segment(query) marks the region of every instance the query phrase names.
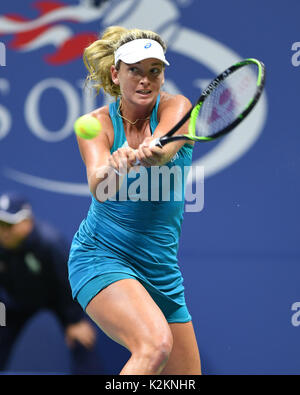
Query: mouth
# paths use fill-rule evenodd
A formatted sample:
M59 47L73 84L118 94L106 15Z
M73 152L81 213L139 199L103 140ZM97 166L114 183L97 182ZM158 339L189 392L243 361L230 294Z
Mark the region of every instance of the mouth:
M136 91L136 92L141 95L146 96L150 94L151 94L152 91L150 90L140 90Z

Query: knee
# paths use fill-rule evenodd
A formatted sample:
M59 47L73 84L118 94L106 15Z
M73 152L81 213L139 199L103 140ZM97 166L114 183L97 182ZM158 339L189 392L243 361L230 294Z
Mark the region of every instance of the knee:
M164 367L168 360L172 350L173 344L173 339L171 334L168 334L167 336L160 338L153 342L151 352L153 357L152 358L152 362L154 370L159 370L159 369Z
M138 352L139 356L145 361L147 361L148 368L151 373L156 374L160 372L166 364L168 360L172 350L173 344L173 338L171 332L167 332L156 336L154 335L143 344L140 348Z

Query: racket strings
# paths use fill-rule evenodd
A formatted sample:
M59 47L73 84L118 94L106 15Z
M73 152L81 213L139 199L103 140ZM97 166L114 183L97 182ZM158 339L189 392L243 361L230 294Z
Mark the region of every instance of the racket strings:
M253 64L249 64L240 68L231 74L218 84L216 88L211 91L204 101L199 112L196 127L196 135L208 137L213 135L219 131L225 128L236 120L247 108L255 96L257 89L257 83L258 67Z

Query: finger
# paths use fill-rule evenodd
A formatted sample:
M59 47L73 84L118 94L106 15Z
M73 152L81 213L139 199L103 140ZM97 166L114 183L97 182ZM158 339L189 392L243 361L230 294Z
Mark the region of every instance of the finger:
M126 167L124 164L124 158L125 158L125 162L126 160L126 156L124 157L124 156L124 152L120 149L116 150L118 151L113 152L112 157L113 162L113 166L119 173L123 172L120 170L125 168L123 167L127 168Z
M114 152L109 158L108 160L109 166L114 167L112 168L118 169L118 161L116 157L116 155L114 155Z
M128 152L128 160L131 166L135 164L137 159L136 152L135 150L130 150L132 151Z
M138 162L140 166L148 166L148 162L147 164L146 159L144 152L139 149L139 150L136 155Z
M144 155L143 160L144 161L148 164L151 165L155 163L155 157L153 157L153 154L150 148L148 147L141 147L141 151L142 151Z
M125 174L128 172L128 166L129 168L128 160L127 156L125 156L121 155L119 159L119 169L120 173Z
M120 154L120 168L122 162L122 167L124 170L125 171L129 172L130 168L136 163L136 151L129 147L127 147L122 149L119 154Z
M146 157L143 151L140 149L138 153L137 152L136 156L138 160L139 165L148 167L151 165L148 162Z
M143 147L148 147L153 139L153 137L146 137L140 146Z
M158 146L152 146L154 147L149 147L149 148L153 154L160 156L163 154L162 147Z

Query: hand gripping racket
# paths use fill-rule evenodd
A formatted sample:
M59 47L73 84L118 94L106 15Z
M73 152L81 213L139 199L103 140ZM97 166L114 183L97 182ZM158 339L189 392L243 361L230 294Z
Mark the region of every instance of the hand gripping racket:
M233 130L250 113L257 103L263 91L265 80L265 66L261 61L251 58L239 62L231 66L213 80L203 92L195 104L175 126L165 135L155 139L150 143L149 147L158 146L163 147L164 145L177 140L188 140L204 142L211 141L223 136ZM185 124L189 119L188 134L178 135L174 135L177 130ZM138 165L139 161L135 163Z

